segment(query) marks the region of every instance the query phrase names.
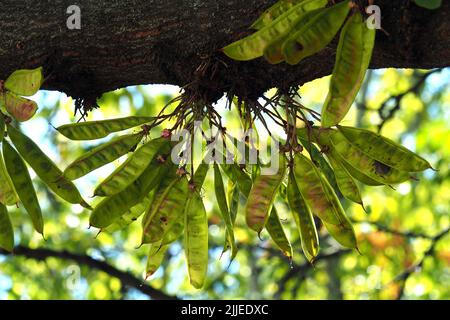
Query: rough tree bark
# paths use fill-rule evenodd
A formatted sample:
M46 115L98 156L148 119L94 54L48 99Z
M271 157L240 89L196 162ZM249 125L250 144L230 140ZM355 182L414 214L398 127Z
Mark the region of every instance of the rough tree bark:
M271 66L261 59L255 61L242 63L232 61L219 52L220 48L248 33L248 27L264 9L273 4L276 0L96 0L41 0L2 0L0 15L0 79L4 79L12 70L43 65L49 77L43 88L62 91L74 97L93 98L104 92L129 85L158 83L184 86L194 81L214 100L230 89L239 95L250 97L259 95L269 88L296 85L327 75L332 71L336 41L319 54L294 67L285 65ZM432 11L417 7L411 0L374 0L382 9L382 26L390 35L378 31L372 68L395 67L430 68L450 66L450 1L444 1L441 9ZM81 7L82 30L67 30L67 7L75 3ZM202 72L195 72L203 63L207 68Z

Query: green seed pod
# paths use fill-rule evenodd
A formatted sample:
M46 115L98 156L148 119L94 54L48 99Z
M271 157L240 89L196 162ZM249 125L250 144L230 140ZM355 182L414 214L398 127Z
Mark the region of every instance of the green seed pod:
M330 84L329 93L324 104L322 112L322 127L329 127L337 124L344 118L354 101L362 85L365 75L370 63L375 42L376 29L369 29L363 19L361 14L357 12L349 18L341 32L339 44L337 49L336 60Z
M258 30L264 27L269 25L276 19L294 6L306 0L280 0L273 5L273 6L268 9L252 24L251 28Z
M12 225L7 209L4 205L0 203L0 248L1 248L9 252L12 252L14 247L14 233Z
M349 200L359 204L363 206L363 204L359 188L355 181L351 175L347 170L343 164L336 159L329 153L327 156L334 170L335 177L337 182L338 188L344 197Z
M287 196L290 208L300 234L302 249L308 261L312 263L319 253L319 240L317 231L312 214L303 197L299 189L293 172L291 171L289 175L289 181L287 191Z
M135 221L145 212L146 212L153 201L155 190L152 190L149 194L142 199L142 201L133 206L124 214L118 218L110 225L101 231L109 232L107 233L112 233L125 228Z
M340 132L337 132L331 136L331 149L340 155L347 163L373 180L383 184L392 184L404 182L410 178L410 174L407 172L398 170L382 163L377 160L372 158L348 141Z
M133 134L121 136L114 139L107 143L102 144L89 151L78 158L64 170L64 175L68 180L75 180L86 175L91 172L117 159L131 151L141 140L143 136L140 132L137 134Z
M337 225L328 223L325 221L323 221L324 224L331 236L339 243L343 246L349 248L357 248L357 241L355 233L352 225L341 206L339 201L336 195L331 187L324 178L324 184L325 190L330 199L335 203L335 207L337 208L336 213L341 223Z
M2 152L0 150L0 203L6 206L15 205L19 202L19 199L14 187L14 186L5 166Z
M335 201L326 191L324 184L325 178L324 179L316 166L307 158L301 154L297 154L294 163L294 170L295 180L297 181L298 187L307 204L311 209L312 213L314 214L322 220L331 224L339 225L341 222L338 212L340 209L340 204Z
M282 49L284 57L287 63L293 65L297 64L306 57L313 55L325 48L333 39L343 24L350 10L349 0L347 0L342 2L324 10L314 17L305 25L294 33L284 44Z
M121 165L97 187L94 192L94 196L111 196L123 190L137 179L149 165L157 154L163 144L169 144L168 140L164 138L158 138L148 142L139 148L132 154L128 158L125 162Z
M305 0L295 6L280 16L269 25L265 27L253 34L245 38L226 46L223 50L226 55L233 59L243 61L251 60L262 56L267 46L278 39L282 38L288 34L292 28L305 13L305 12L326 6L327 0Z
M272 208L275 197L284 178L286 170L286 166L284 156L282 153L279 158L279 165L278 172L273 175L259 175L255 180L249 195L246 207L246 221L248 226L259 234L265 226Z
M208 223L206 211L199 193L197 192L192 192L188 198L185 208L185 230L184 245L190 282L195 288L199 289L203 287L207 273L208 261Z
M290 242L287 237L280 220L277 212L274 206L273 206L266 225L266 228L271 238L278 247L283 253L287 257L291 260L293 256L293 251Z
M164 189L160 189L155 196L155 198L146 215L143 220L143 228L142 243L155 243L162 240L167 232L178 220L183 219L183 211L188 191L188 183L186 177L177 177Z
M387 165L402 171L417 172L432 168L428 161L397 143L387 138L368 130L343 126L338 126L339 130L347 139L350 142L369 156Z
M7 125L8 135L21 156L33 169L42 181L56 194L66 201L73 204L79 204L89 209L90 207L82 198L78 190L74 184L63 176L62 172L53 162L48 156L44 154L38 146L29 138L21 132L10 125Z
M221 167L230 180L234 182L237 186L241 193L247 198L249 194L252 187L252 181L251 177L247 174L235 163L231 164L222 164Z
M231 248L231 260L233 260L237 253L237 249L234 236L234 229L233 220L230 213L228 206L225 190L221 173L218 164L215 163L213 166L214 168L214 183L216 199L224 222L226 227L226 233L227 237L226 241L227 245Z
M10 92L6 92L4 96L4 101L5 107L8 113L16 120L20 122L24 122L30 120L35 114L38 108L38 106L36 102L16 95L16 94Z
M146 168L142 175L129 186L122 191L101 201L94 209L90 217L90 225L99 228L106 228L115 222L118 218L122 216L131 208L140 202L151 191L158 186L165 175L167 174L168 170L174 170L174 168L168 164L162 165L154 161L151 165Z
M280 63L284 61L283 50L283 45L289 37L287 34L286 36L275 41L271 43L267 47L264 51L264 56L267 61L272 64L276 64ZM309 22L317 15L325 9L323 8L313 10L311 11L305 12L304 16L300 19L293 28L293 30L299 30Z
M41 234L43 234L44 224L41 209L26 164L20 156L6 140L3 143L3 151L6 168L11 178L20 200L31 219L35 230Z
M169 245L163 245L162 246L160 242L158 243L159 242L151 244L147 258L146 273L146 280L150 277L158 270L161 265L163 261L168 248L169 248Z
M4 88L18 95L27 96L31 96L38 92L43 82L43 69L44 68L40 67L35 69L29 70L25 69L21 70L17 70L10 75L6 80L4 84Z
M153 117L143 117L133 116L131 117L120 118L114 119L97 121L83 122L72 124L64 125L57 128L57 131L69 139L74 140L94 140L106 137L107 136L112 133L121 131L142 125L149 123L156 119Z
M333 169L328 162L324 157L322 153L314 144L307 140L299 137L300 142L305 148L308 152L312 161L322 172L335 190L339 189L338 188L338 184L336 180L335 173Z
M368 176L357 169L353 167L348 163L346 161L343 157L336 152L332 151L332 155L331 156L335 158L339 163L343 165L348 172L352 177L366 185L371 186L380 186L384 185L384 184L374 180L369 177Z

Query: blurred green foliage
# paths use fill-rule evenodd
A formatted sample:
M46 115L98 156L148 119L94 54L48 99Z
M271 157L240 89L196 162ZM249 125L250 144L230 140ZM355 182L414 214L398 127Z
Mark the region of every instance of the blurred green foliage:
M161 269L146 282L153 287L185 299L450 299L450 236L444 236L435 243L434 251L426 253L434 242L431 238L450 226L449 206L450 200L450 108L450 68L427 76L424 84L403 95L421 79L426 71L388 69L370 72L357 102L343 123L373 130L381 129L382 134L404 145L429 160L438 171L429 170L418 176L418 181L412 181L396 186L396 190L385 187L366 187L362 190L368 213L364 212L361 207L344 201L346 211L355 223L362 255L342 248L321 229L321 255L313 268L306 262L301 252L300 241L286 203L277 200L276 206L294 247L292 266L270 241L267 232L263 233L261 241L246 227L242 212L238 216L235 232L239 250L236 260L229 266L228 253L221 257L225 230L211 187L205 187L204 199L210 222L210 262L206 288L198 292L189 285L181 243L173 244ZM46 229L45 240L33 231L31 224L22 207L11 212L16 234L16 244L32 248L47 248L58 251L65 250L103 260L121 270L130 272L143 281L147 247L137 248L141 238L139 221L114 234L102 233L96 239L96 231L88 229L89 211L61 202L36 179L39 199L43 208ZM40 260L21 257L0 255L0 299L149 299L137 289L124 286L120 280L100 271L66 260L55 258ZM62 94L42 91L38 95L40 110L35 119L23 125L23 129L63 168L94 145L69 141L57 133L53 127L79 120L73 114L73 101ZM88 120L111 118L128 115L155 115L178 92L177 88L161 86L140 86L115 91L104 95L99 101L100 108L91 113ZM328 87L329 77L305 84L300 90L305 105L319 111ZM105 176L120 161L113 163L75 182L85 196L89 197L98 179ZM231 113L219 104L218 109L230 124L235 120ZM384 104L384 112L395 109L394 116L383 123L384 113L378 110ZM212 173L205 182L212 186ZM403 99L388 99L400 94ZM420 268L411 268L423 261Z

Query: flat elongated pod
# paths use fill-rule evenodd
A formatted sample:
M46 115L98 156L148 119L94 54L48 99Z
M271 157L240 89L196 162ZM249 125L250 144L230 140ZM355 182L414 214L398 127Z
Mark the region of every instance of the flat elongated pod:
M150 277L158 270L161 265L163 261L168 248L169 248L169 245L163 245L162 246L160 242L159 243L155 243L151 244L148 255L147 256L146 275L146 279Z
M359 204L364 205L363 204L359 188L354 179L341 162L333 157L330 153L327 156L334 170L335 175L338 188L344 197L349 200Z
M357 249L357 242L353 227L352 227L351 223L347 218L347 222L340 225L335 225L324 222L323 223L329 234L340 244L344 247L352 249Z
M134 149L141 140L143 136L141 133L137 133L118 137L106 143L100 145L96 147L79 157L64 170L64 176L70 180L75 180L86 175L91 172L119 158Z
M152 190L149 194L144 197L140 202L133 206L128 210L123 215L118 218L109 226L102 230L106 232L111 233L125 228L135 221L145 212L146 212L153 201L155 190Z
M360 149L348 141L340 132L337 132L331 136L331 148L337 152L348 164L373 180L383 184L391 184L400 183L410 179L410 174L405 171L401 171L386 165L369 156Z
M296 154L294 161L294 171L295 179L297 182L298 187L307 204L311 209L312 213L324 221L328 222L328 223L337 225L341 223L340 216L338 212L340 209L340 204L338 205L326 190L324 183L326 180L321 174L315 165L307 158L301 154Z
M119 193L104 199L96 206L90 216L90 225L102 229L107 227L114 223L117 219L123 215L131 208L140 202L151 191L158 186L161 181L169 169L173 170L174 168L168 165L162 165L154 162L149 166L148 166L142 175L129 186Z
M121 131L142 125L152 122L155 119L152 117L133 116L129 117L97 121L82 122L64 125L57 128L57 131L66 137L72 140L93 140L103 138L112 133Z
M22 158L20 156L9 143L5 140L2 144L4 158L7 171L10 176L20 200L31 219L35 230L41 234L43 234L44 224L41 210L35 190L26 165Z
M203 287L207 273L208 261L208 223L206 211L202 200L198 192L193 192L188 198L185 208L185 225L184 246L186 257L190 282L195 288L199 289Z
M313 126L314 127L308 128L307 127L301 128L297 128L296 131L298 137L302 142L304 141L316 143L322 147L330 145L330 136L336 132L336 129ZM308 149L308 144L304 146Z
M289 177L289 181L287 189L287 194L288 202L299 232L301 240L302 249L308 261L313 263L319 252L319 240L317 231L312 214L303 197L299 189L293 172L290 172Z
M320 169L332 186L333 188L338 189L338 186L333 168L331 166L325 158L322 152L317 148L315 144L314 144L308 140L299 137L300 142L305 148L308 152L313 163Z
M235 183L242 194L247 198L249 194L252 187L252 178L239 167L236 163L231 163L233 164L222 164L221 167L230 180L231 180Z
M8 173L3 158L3 154L0 150L0 203L6 206L15 205L19 202L19 199L12 182L11 178Z
M337 208L336 213L339 217L341 223L337 225L328 223L325 221L323 221L324 224L331 236L339 243L343 246L349 248L357 248L357 241L355 233L352 225L341 206L339 201L333 190L326 180L324 180L325 189L330 198L336 203Z
M350 10L349 1L347 0L326 9L314 17L305 25L300 29L293 33L284 44L282 49L285 61L292 65L298 64L301 60L318 52L325 48L333 39L343 24Z
M333 238L340 244L344 247L354 249L358 249L358 245L356 237L355 231L352 224L345 213L340 204L333 190L329 184L325 183L325 188L327 192L330 196L334 198L339 208L337 211L341 223L337 225L329 223L322 221L325 227Z
M234 229L233 220L231 216L227 201L225 190L221 173L219 167L219 165L215 163L213 166L214 168L214 185L216 198L226 229L227 240L227 244L231 249L231 260L233 260L237 253L237 249L234 236Z
M161 245L165 245L170 244L177 240L183 235L184 229L184 225L185 221L183 216L181 219L176 220L173 224L166 232L161 242Z
M14 243L14 233L12 225L6 206L0 203L0 248L1 248L8 251L8 252L12 252L13 251Z
M271 175L259 175L255 180L249 195L245 211L246 213L246 221L248 226L259 234L265 226L272 208L275 197L284 178L286 170L285 159L282 153L279 158L279 164L278 173Z
M326 6L327 0L305 0L288 10L268 25L255 33L245 38L226 46L223 50L226 55L233 59L243 61L251 60L262 56L267 46L278 39L283 38L306 12Z
M98 185L94 192L94 196L111 196L123 190L138 178L148 166L161 148L163 144L169 144L168 140L164 138L160 138L149 141L132 153L123 164L118 167L114 172Z
M289 34L284 37L277 40L269 44L264 51L264 57L268 62L272 64L276 64L280 63L284 61L283 50L283 45L285 41L289 38ZM310 21L317 15L325 9L323 8L318 9L306 12L303 17L299 20L293 28L293 30L299 30Z
M90 208L88 204L84 201L75 185L69 180L64 177L62 172L47 155L45 155L37 145L29 138L21 132L10 125L7 125L8 135L22 158L31 166L38 176L53 192L66 201L73 204L79 204L85 207Z
M387 165L402 171L415 172L421 171L432 168L428 161L399 144L387 138L368 130L351 127L339 126L339 130L345 137L350 142L369 156Z
M323 107L322 112L321 123L323 127L328 127L336 125L345 117L353 103L362 85L365 75L370 63L375 42L375 38L376 30L368 28L361 15L358 11L349 18L341 32L338 48L337 49L336 60L330 83L329 92Z
M241 194L238 187L233 181L229 180L228 185L229 210L232 222L233 226L234 225L236 220L239 207L240 198L240 194ZM228 246L227 242L226 242L223 249L223 253L224 253L228 250L229 246ZM229 239L228 231L226 231L225 240Z
M38 106L36 102L19 96L15 94L10 92L6 92L4 96L4 104L7 111L13 118L20 122L24 122L30 120L35 114L38 108Z
M162 240L167 232L178 220L183 219L184 208L186 201L188 190L188 180L184 177L177 177L164 189L159 190L143 221L143 228L142 243L154 243Z
M342 164L348 172L352 177L366 185L371 186L381 186L385 183L381 183L372 179L357 169L353 167L340 155L336 152L335 151L331 151L331 156Z
M29 69L16 70L5 80L4 87L8 90L16 94L24 96L31 96L35 94L40 88L43 82L43 67L38 68L34 69L27 70Z
M277 2L272 6L268 9L252 24L251 28L257 30L261 29L266 26L269 25L276 19L284 13L289 10L294 6L306 0L281 0Z
M202 162L197 168L191 181L190 182L194 184L195 188L195 190L200 191L203 185L210 167L210 165Z
M186 200L186 206L189 197L191 197L193 192L200 192L207 174L211 165L202 162L197 168L194 174L194 176L189 183L189 188ZM161 243L161 245L169 244L177 240L183 234L185 225L185 218L175 220L173 224L166 232Z
M290 242L287 237L280 220L276 209L273 206L266 225L266 228L271 238L278 247L283 253L287 257L292 260L293 252L292 247Z
M314 142L318 144L322 147L328 148L327 155L331 156L342 164L352 177L361 182L367 185L372 186L379 186L385 184L374 180L350 165L345 161L341 155L337 153L332 146L331 135L337 132L335 129L317 127L313 127L311 131L306 128L297 129L297 135L302 142L305 140ZM336 184L327 176L327 177L334 188L338 188ZM304 146L308 149L307 145Z

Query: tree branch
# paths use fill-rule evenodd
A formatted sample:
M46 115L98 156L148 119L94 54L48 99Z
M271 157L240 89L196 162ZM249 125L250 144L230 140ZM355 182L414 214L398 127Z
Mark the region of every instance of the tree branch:
M153 299L160 300L176 300L178 297L171 296L146 284L141 280L137 278L130 273L119 270L106 262L97 260L87 255L76 254L66 251L57 251L50 249L34 249L23 246L16 246L13 255L1 249L0 250L0 254L12 257L17 256L22 256L31 259L41 261L46 259L52 257L64 260L70 260L75 262L106 273L110 276L119 279L124 286L135 289L149 296Z
M427 251L425 252L420 261L406 269L400 274L396 276L392 282L401 282L401 286L400 291L398 295L398 299L401 299L403 296L406 283L412 274L418 271L422 268L426 258L434 255L436 246L439 241L443 238L450 233L450 228L447 228L439 233L435 236L431 238L431 244Z
M5 79L13 70L44 65L48 78L43 88L65 92L73 97L88 98L96 97L104 92L131 85L156 83L183 86L195 82L197 90L206 92L209 99L213 100L230 91L244 97L260 96L268 88L294 86L330 74L333 68L335 57L336 40L320 53L293 67L283 64L273 66L261 59L249 62L238 62L230 60L220 52L220 48L250 33L248 27L267 8L277 0L150 0L146 1L130 0L80 0L76 2L81 7L81 30L69 30L66 26L66 9L74 2L70 0L42 1L26 0L3 0L0 14L0 79ZM387 67L427 69L450 66L450 1L444 1L438 10L426 10L415 5L413 1L376 0L382 11L382 26L390 35L379 31L371 68L383 68ZM202 72L198 72L200 64L204 66Z
M419 76L415 84L405 91L399 94L390 97L385 100L380 106L378 110L378 114L381 120L380 124L378 126L378 132L380 132L386 123L394 117L397 112L401 109L401 105L402 99L406 96L411 93L419 94L419 92L429 77L435 73L442 71L443 69L439 68L423 74ZM390 106L390 102L395 102L394 106Z

